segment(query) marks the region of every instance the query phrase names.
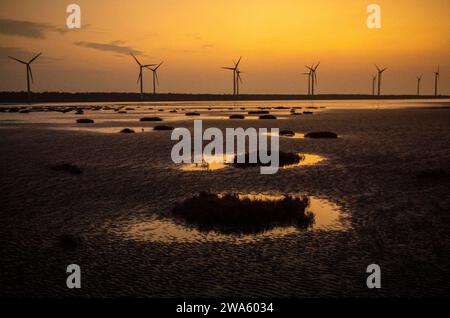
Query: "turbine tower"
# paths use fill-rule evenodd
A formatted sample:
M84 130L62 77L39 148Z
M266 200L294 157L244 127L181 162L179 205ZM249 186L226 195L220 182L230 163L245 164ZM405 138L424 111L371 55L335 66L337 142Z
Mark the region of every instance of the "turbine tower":
M423 74L417 77L417 96L420 96L421 80L422 81Z
M153 72L153 93L155 96L156 92L156 85L159 85L159 81L157 73L157 71L159 68L164 62L164 61L162 62L154 68L152 68L146 67L149 69Z
M234 65L234 67L222 67L222 69L230 70L233 71L233 95L236 95L237 93L237 80L238 82L237 74L238 68L242 58L241 56L237 62L237 63L233 61Z
M134 58L136 62L139 66L140 70L139 71L139 76L137 82L140 83L140 99L143 100L144 89L143 80L143 69L151 66L155 66L155 64L150 64L144 65L140 63L140 62L132 52L130 52L130 55Z
M236 71L236 92L238 96L240 93L240 84L244 83L243 82L241 76L242 72L238 69Z
M375 66L378 72L378 96L381 96L381 85L382 75L387 69L388 68L381 69L379 66L375 64Z
M302 73L302 75L304 75L308 76L308 97L311 93L311 71L307 72L309 73Z
M440 74L440 68L439 65L436 72L434 72L435 78L435 96L438 96L438 85Z
M372 96L375 96L375 89L377 77L376 73L375 75L372 75Z
M317 76L316 72L319 66L320 66L320 62L318 62L318 63L315 67L313 63L311 66L305 66L308 70L309 68L310 77L311 95L314 96L315 92L315 85L317 85Z
M31 64L40 56L43 54L41 53L39 53L30 60L27 62L21 60L14 57L9 56L9 58L18 62L22 64L26 65L27 86L28 102L32 101L31 100L31 91L30 80L32 84L33 82L34 84L33 76L31 68Z

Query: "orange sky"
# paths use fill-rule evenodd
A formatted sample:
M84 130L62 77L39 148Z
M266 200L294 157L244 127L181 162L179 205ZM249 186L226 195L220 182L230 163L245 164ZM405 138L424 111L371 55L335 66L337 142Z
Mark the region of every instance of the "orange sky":
M5 0L0 2L0 90L21 90L25 88L25 67L6 58L9 53L26 60L35 52L45 52L42 58L32 66L36 82L32 88L37 91L138 91L137 81L138 67L126 52L130 49L141 53L140 59L148 63L166 62L160 69L160 92L229 93L232 88L231 73L219 68L231 65L233 59L243 56L241 68L244 84L241 89L242 93L306 93L307 82L304 65L320 60L318 93L369 93L371 89L371 76L375 71L373 64L377 63L388 68L383 81L383 92L387 94L415 94L416 75L424 73L423 92L431 95L433 88L433 72L439 63L441 67L440 93L450 95L450 0L375 0L371 1L355 0L338 1L334 0L189 0L76 0L72 1L52 0ZM83 29L74 31L65 30L66 7L70 2L81 5ZM369 30L366 25L366 8L369 3L378 3L382 9L382 30ZM144 74L146 92L151 90L151 72Z

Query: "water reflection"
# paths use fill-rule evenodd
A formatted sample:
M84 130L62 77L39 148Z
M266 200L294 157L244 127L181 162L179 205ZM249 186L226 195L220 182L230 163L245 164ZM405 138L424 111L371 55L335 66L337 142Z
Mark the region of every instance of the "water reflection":
M293 165L285 166L281 169L290 169L305 166L310 166L317 165L327 159L319 155L311 154L300 154L298 155L303 157L303 159L298 163Z
M174 222L170 219L153 218L142 219L132 219L114 233L126 239L148 242L177 243L229 242L237 244L248 243L252 243L266 239L278 239L291 235L300 234L302 231L293 226L281 227L277 227L265 232L257 234L225 234L214 231L202 232L196 229L190 228ZM326 199L310 196L310 203L307 211L314 213L315 217L315 223L312 229L303 231L317 231L315 230L338 231L349 229L348 221L345 220L342 209L336 204ZM238 194L242 198L247 198L253 200L262 200L275 201L282 200L284 196L280 194L251 193L247 194Z
M223 159L220 157L204 156L201 163L185 164L181 166L181 171L215 171L224 169L233 165L228 162L233 162L235 155L231 153L228 153L223 156ZM280 169L291 169L300 167L305 166L311 166L319 164L326 160L326 158L319 155L313 154L303 154L299 153L298 155L302 158L297 164L285 166Z
M303 139L305 138L305 134L301 133L294 132L294 134L284 134L280 131L279 133L271 133L273 132L264 133L263 135L267 136L271 136L280 138L293 139Z

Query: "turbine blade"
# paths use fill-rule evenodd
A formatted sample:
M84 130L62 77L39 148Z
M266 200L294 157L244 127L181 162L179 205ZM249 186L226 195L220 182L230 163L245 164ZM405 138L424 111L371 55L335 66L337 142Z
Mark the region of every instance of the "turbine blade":
M139 74L137 82L138 83L141 81L142 77L142 70Z
M23 61L13 57L9 56L8 55L9 58L14 60L18 62L23 64L27 64L27 63Z
M317 62L319 63L314 67L314 71L316 71L319 66L320 66L321 62Z
M241 61L242 57L241 56L236 64L235 62L235 64L236 69L239 65Z
M42 55L42 53L37 54L34 58L33 58L30 60L28 64L30 64L36 60L36 59Z
M145 64L147 65L142 65L143 67L148 68L151 66L155 66L157 64Z
M159 87L159 81L158 74L155 69L155 75L156 83Z
M139 66L143 66L142 65L138 60L135 55L131 52L130 53L130 54L135 60Z
M374 64L377 70L380 72L382 70L377 66L379 65Z
M230 70L235 71L235 69L230 67L222 67L222 69Z
M162 64L163 66L164 61L163 61L154 69L157 70L159 69Z

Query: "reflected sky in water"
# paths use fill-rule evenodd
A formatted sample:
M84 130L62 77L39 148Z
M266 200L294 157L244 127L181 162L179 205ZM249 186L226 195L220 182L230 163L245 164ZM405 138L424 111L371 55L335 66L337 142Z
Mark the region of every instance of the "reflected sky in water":
M114 235L130 240L149 242L176 243L226 242L239 244L246 243L250 243L265 239L278 239L293 234L299 234L303 231L313 231L317 230L336 231L346 230L350 228L349 222L346 218L344 211L335 203L326 199L310 196L310 204L307 210L315 215L315 223L311 230L300 230L293 226L279 227L257 234L223 234L215 231L203 232L193 228L174 222L170 219L164 219L152 217L146 218L135 218L130 220L114 231ZM276 194L256 193L250 193L248 194L239 194L239 197L243 199L275 201L282 200L284 196ZM296 197L302 197L302 195L292 195Z

